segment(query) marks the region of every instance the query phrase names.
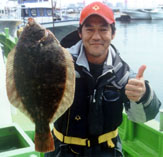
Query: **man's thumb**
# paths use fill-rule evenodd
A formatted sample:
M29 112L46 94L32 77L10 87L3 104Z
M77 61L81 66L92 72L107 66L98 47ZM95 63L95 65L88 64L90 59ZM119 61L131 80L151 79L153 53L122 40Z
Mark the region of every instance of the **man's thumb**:
M146 68L146 65L142 65L139 69L137 74L136 77L136 78L140 78L143 77L144 72Z

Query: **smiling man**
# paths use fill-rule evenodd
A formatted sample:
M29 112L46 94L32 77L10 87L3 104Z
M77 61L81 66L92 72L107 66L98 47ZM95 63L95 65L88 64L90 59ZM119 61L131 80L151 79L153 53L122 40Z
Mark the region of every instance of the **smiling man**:
M98 15L93 15L95 16L90 16L85 22L85 23L82 28L81 32L79 32L80 39L81 37L85 48L86 56L89 62L96 64L100 64L103 63L106 58L108 54L108 48L114 36L114 34L112 34L112 30L110 24L109 24L102 18Z
M116 157L123 156L120 139L118 133L118 128L122 121L122 112L124 106L129 118L130 119L135 122L145 122L154 118L158 112L159 108L161 104L148 82L144 80L143 74L146 68L145 64L140 67L137 74L134 74L127 63L123 61L117 52L116 48L111 43L115 35L115 22L112 10L104 4L100 2L93 2L85 7L81 12L80 21L80 25L78 30L78 34L81 40L79 40L76 44L69 48L69 52L73 55L76 73L76 82L75 97L72 105L54 124L53 134L54 136L54 141L56 149L54 152L46 153L45 156L66 157Z

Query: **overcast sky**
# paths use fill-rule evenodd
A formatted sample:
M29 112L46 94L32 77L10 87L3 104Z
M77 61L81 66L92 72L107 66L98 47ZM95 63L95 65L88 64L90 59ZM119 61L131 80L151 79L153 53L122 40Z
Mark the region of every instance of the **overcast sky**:
M125 3L125 1L127 1L128 7L132 8L133 7L137 7L137 8L141 7L139 8L145 7L145 8L149 7L153 7L159 4L163 4L163 0L105 0L113 4L114 5L118 2ZM83 2L84 0L56 0L58 4L61 4L61 6L67 5L68 4L78 2ZM87 4L88 4L92 2L97 0L95 0L85 0L86 5ZM98 0L99 1L104 1L102 0Z
M114 5L118 2L123 3L127 2L128 9L129 8L150 8L155 7L159 4L163 4L163 0L98 0L99 1L106 1L113 4ZM57 6L60 7L66 6L67 5L71 3L83 2L85 1L85 4L88 4L94 1L98 1L96 0L54 0L52 0L57 2ZM0 0L0 5L3 1L3 3L8 0ZM50 0L49 0L50 2L52 1Z

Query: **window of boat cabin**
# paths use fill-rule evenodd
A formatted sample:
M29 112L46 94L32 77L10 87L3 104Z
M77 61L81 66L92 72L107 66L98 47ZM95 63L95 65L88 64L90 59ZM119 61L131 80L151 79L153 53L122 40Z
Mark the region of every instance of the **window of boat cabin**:
M52 16L52 9L46 9L47 14L48 16Z
M36 2L40 1L38 2L46 1L50 1L48 0L18 0L18 3L24 4L22 3L26 2L30 2L28 3L32 2Z
M39 8L39 16L44 16L44 9L43 8Z
M29 12L28 9L22 9L22 13L21 11L22 17L28 17L29 16Z
M0 17L4 14L4 10L2 10L4 9L0 10Z
M37 10L38 9L34 8L32 9L31 10L31 15L33 16L37 16Z
M21 1L21 3L26 2L38 2L38 0L18 0L19 4Z

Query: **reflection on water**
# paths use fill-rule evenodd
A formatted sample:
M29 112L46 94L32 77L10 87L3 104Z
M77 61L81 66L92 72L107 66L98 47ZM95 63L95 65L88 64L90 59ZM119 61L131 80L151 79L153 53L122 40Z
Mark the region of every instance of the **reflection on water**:
M159 20L151 20L147 21L143 20L135 21L137 20L126 23L120 22L116 22L116 27L117 29L115 38L112 43L116 46L119 51L121 56L131 67L134 71L137 71L139 67L143 64L147 65L147 68L144 74L145 79L149 80L150 83L162 103L163 103L163 73L161 69L163 69L163 46L162 42L163 38L163 21ZM159 120L159 115L155 118ZM163 105L160 107L163 108Z

